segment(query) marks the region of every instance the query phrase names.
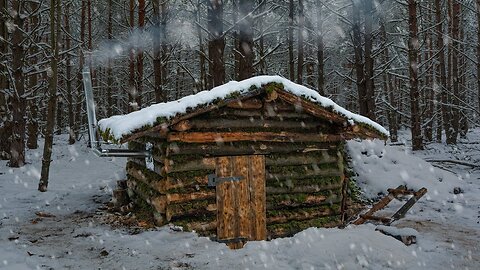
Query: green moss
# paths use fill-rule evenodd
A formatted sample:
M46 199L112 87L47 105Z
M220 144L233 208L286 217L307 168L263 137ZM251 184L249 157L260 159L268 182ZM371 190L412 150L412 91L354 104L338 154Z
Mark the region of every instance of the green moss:
M271 82L273 83L269 83L263 86L266 92L267 93L271 93L276 90L284 90L284 85L281 83L275 82Z
M280 166L269 166L265 169L270 173L275 174L282 174L286 175L295 174L300 174L308 172L312 172L333 169L338 169L338 164L336 162L332 163L317 164L311 165L302 165Z
M315 176L311 177L297 179L269 179L266 181L266 185L272 187L287 187L291 188L295 187L304 186L314 185L325 186L339 184L341 179L340 176Z
M294 207L314 205L318 205L336 203L339 198L341 198L341 188L338 189L328 190L312 193L307 193L281 194L267 195L266 200L268 209L275 209L287 207ZM327 198L322 201L314 201L316 200L308 201L311 196L317 196L319 197L324 196Z
M173 178L176 179L187 179L195 177L205 176L212 173L215 173L215 170L198 170L196 171L191 171L179 172L169 173L168 176Z
M131 168L137 170L141 171L145 176L147 181L149 182L154 181L160 181L165 179L160 175L150 170L143 166L141 166L134 162L130 161L128 162L127 163L127 170Z
M341 222L341 218L339 214L334 216L322 217L309 220L300 221L294 220L287 223L275 224L271 224L267 225L267 230L271 236L275 237L282 236L290 236L307 228L312 227L324 227L326 226L331 227L339 225Z
M341 207L340 203L335 203L333 204L328 204L320 206L310 207L295 208L277 209L271 209L267 210L266 216L269 217L285 216L290 217L288 216L293 216L304 213L307 214L311 214L320 213L325 211L330 210L334 213L339 214L340 212Z

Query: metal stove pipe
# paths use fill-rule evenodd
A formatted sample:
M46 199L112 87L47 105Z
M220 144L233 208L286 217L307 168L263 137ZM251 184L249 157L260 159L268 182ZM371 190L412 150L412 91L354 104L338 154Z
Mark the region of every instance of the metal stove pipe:
M96 106L93 95L93 89L92 85L90 69L85 66L82 72L87 114L88 118L88 128L90 140L90 144L93 152L100 157L151 157L151 151L137 151L126 149L102 149L101 144L100 137L98 132L98 128L96 116Z

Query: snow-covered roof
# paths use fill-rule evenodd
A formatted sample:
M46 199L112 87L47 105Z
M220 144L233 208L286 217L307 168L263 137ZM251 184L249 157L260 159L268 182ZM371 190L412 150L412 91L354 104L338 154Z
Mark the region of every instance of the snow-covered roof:
M178 100L162 103L155 104L137 111L124 115L119 115L100 120L98 124L102 133L107 133L108 137L118 141L138 131L161 124L177 116L184 114L193 109L210 104L229 97L246 95L253 89L257 89L269 83L279 83L283 85L283 90L316 104L346 118L349 124L364 124L376 131L385 136L389 136L388 131L379 124L366 117L353 113L338 105L330 99L322 96L318 92L279 76L257 76L241 81L231 81L223 85L191 95L182 98Z

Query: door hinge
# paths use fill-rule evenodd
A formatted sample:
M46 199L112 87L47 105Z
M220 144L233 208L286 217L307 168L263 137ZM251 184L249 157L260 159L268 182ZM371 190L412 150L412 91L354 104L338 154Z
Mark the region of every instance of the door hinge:
M231 182L240 181L244 179L244 177L240 176L223 177L219 177L215 174L209 174L208 177L208 186L210 187L214 187L218 184L222 182Z

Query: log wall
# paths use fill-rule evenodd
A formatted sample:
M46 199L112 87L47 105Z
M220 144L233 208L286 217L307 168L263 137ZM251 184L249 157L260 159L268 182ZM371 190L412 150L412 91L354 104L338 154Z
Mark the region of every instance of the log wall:
M338 226L342 221L342 212L346 207L346 198L342 140L338 133L341 128L305 113L299 108L281 101L267 102L255 98L250 100L235 104L179 122L167 133L158 134L152 133L128 143L132 149L140 149L146 141L154 143L154 171L147 170L140 159L129 159L127 167L128 183L129 191L148 203L164 223L172 223L182 226L187 230L194 230L203 235L216 235L216 206L215 189L207 187L208 175L215 173L215 157L219 156L265 154L266 178L267 229L269 238L288 236L311 226L321 227Z

